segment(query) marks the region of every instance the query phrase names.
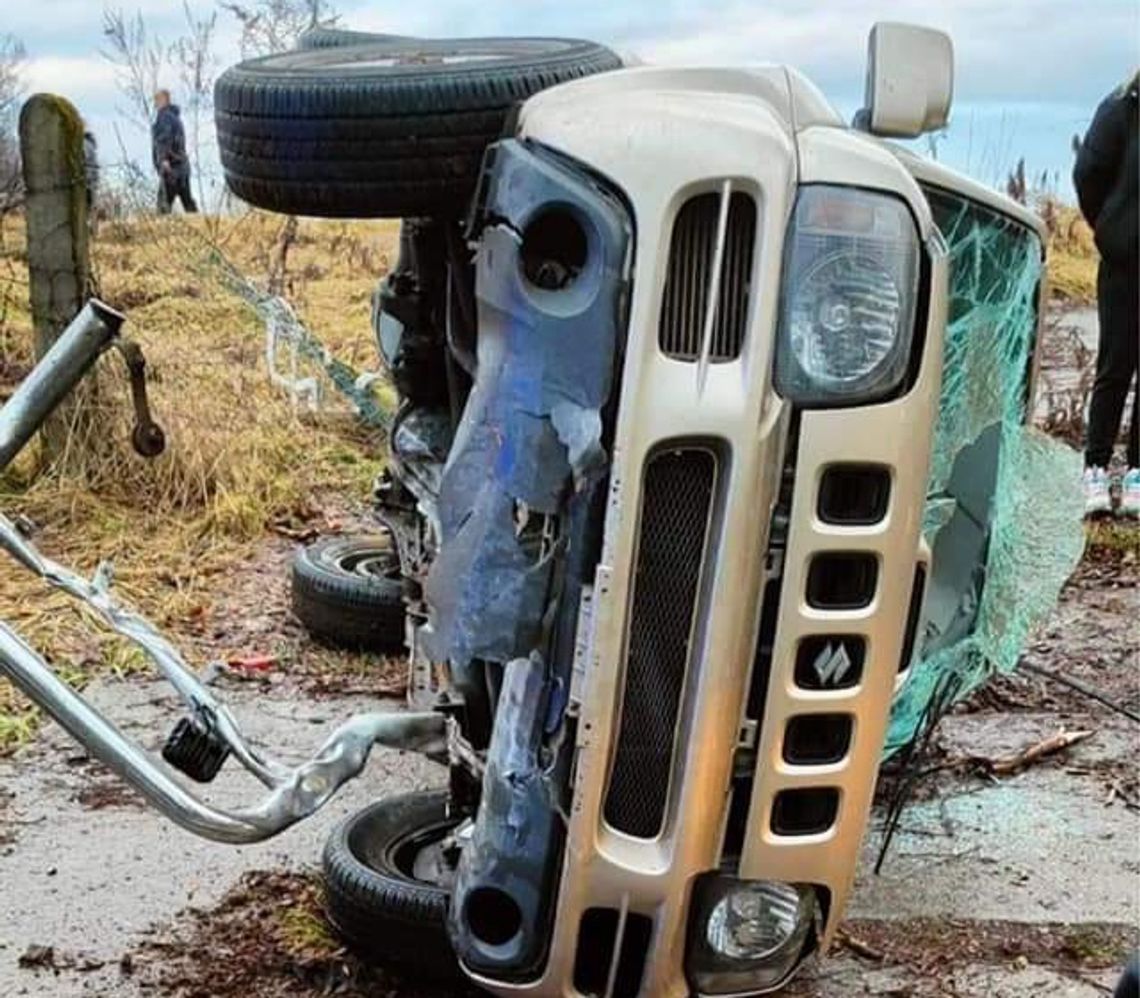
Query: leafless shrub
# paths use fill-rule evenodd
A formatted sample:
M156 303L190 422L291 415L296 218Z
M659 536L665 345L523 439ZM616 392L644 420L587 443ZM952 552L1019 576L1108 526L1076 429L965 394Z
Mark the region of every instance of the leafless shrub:
M272 252L270 258L267 276L267 286L270 294L281 295L286 291L286 284L288 272L288 253L296 240L298 228L298 217L290 215L286 218L280 230Z
M1094 351L1086 344L1079 328L1066 320L1065 314L1054 314L1049 317L1042 332L1042 360L1039 377L1036 422L1042 430L1077 447L1082 447L1085 433L1085 416L1095 377Z
M103 30L107 45L100 54L116 67L117 85L128 105L121 111L134 124L148 131L152 118L152 101L154 93L158 90L167 59L167 50L160 38L151 31L139 10L129 16L122 9L104 9Z
M1026 168L1023 156L1008 176L1006 182L1006 192L1009 197L1023 205L1027 203L1028 185L1026 177Z
M186 111L189 125L189 145L194 174L197 184L199 202L205 205L205 173L202 154L205 143L203 118L210 115L213 105L213 90L217 67L217 59L213 47L217 18L216 12L211 12L208 17L199 18L194 15L188 3L184 0L183 9L187 32L170 46L170 58L177 72L180 85L180 95Z
M312 27L335 23L337 16L333 4L327 0L250 0L246 2L231 2L224 0L219 5L234 16L241 28L241 52L246 58L284 51L293 47L301 34Z
M26 54L23 44L12 34L0 34L0 216L19 203L22 184L18 140L16 134L16 123L19 106L23 93L23 71Z

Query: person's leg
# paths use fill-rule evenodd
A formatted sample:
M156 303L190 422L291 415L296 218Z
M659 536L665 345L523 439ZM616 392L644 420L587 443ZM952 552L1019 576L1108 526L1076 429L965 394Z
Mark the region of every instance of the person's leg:
M1140 998L1140 955L1134 954L1129 962L1123 975L1114 993L1114 998Z
M179 180L179 196L184 212L189 213L197 213L198 209L193 197L190 184L190 176L188 171L180 175Z
M1127 461L1130 469L1140 469L1140 431L1138 410L1140 410L1140 382L1138 382L1133 398L1131 422L1127 447Z
M1137 276L1128 267L1112 267L1102 261L1098 274L1098 298L1099 336L1096 375L1089 410L1085 459L1086 466L1107 468L1111 460L1113 448L1120 429L1124 406L1132 380L1136 372L1139 348L1137 340L1140 323Z
M1127 448L1128 469L1121 482L1119 514L1123 516L1140 518L1140 439L1138 439L1138 410L1140 410L1140 383L1138 381L1133 399L1132 411Z
M157 197L157 209L159 214L170 214L172 205L172 193L170 181L166 175L160 175Z

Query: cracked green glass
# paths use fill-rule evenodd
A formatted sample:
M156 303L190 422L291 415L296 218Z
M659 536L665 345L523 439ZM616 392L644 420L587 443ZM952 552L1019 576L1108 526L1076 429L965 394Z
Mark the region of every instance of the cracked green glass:
M894 705L886 748L888 755L908 743L949 704L969 694L995 674L1014 671L1030 633L1047 618L1084 548L1079 454L1027 425L1028 395L1038 328L1039 291L1045 262L1038 234L1016 221L953 193L927 190L934 217L948 247L950 271L948 315L943 354L943 378L923 524L924 535L935 554L915 661Z

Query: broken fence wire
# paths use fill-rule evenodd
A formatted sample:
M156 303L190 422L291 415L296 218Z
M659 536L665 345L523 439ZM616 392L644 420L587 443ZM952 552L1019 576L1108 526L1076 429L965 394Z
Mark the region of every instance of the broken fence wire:
M287 388L296 398L304 397L314 409L319 401L319 386L314 378L297 378L295 362L289 378L280 374L275 367L276 346L283 341L290 345L297 354L317 364L337 390L351 402L362 421L370 426L387 431L391 428L393 413L381 403L370 387L381 377L373 372L360 372L334 355L297 317L291 305L281 297L260 289L245 277L217 247L211 247L206 259L208 265L218 276L223 286L243 300L265 323L267 340L266 357L271 379L277 384Z

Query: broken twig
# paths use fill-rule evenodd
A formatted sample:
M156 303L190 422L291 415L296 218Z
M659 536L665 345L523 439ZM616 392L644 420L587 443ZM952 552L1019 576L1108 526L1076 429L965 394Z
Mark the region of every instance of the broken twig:
M1023 662L1020 667L1026 671L1039 675L1071 689L1091 699L1140 724L1140 714L1116 702L1103 692L1087 684L1044 668L1029 662Z
M1094 731L1062 731L1009 757L998 759L975 755L955 756L925 772L930 773L973 769L979 774L992 778L1015 774L1023 769L1085 740L1093 735Z
M995 760L977 758L973 760L982 765L993 775L1011 775L1043 759L1058 753L1092 736L1094 731L1086 731L1063 731L1031 746L1011 757Z
M886 954L882 951L872 946L843 928L839 928L836 933L835 938L836 943L853 953L868 960L878 963L885 962Z

